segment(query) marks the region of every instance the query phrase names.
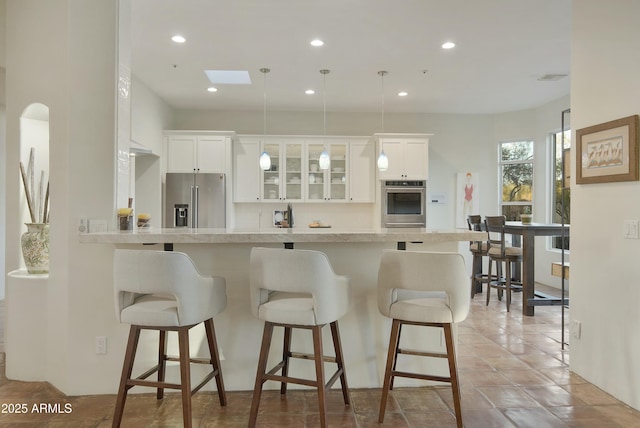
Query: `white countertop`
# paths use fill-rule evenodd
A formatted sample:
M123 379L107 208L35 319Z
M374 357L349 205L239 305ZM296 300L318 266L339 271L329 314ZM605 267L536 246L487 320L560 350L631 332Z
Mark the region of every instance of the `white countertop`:
M436 230L421 228L393 228L361 229L315 228L302 227L290 229L269 228L260 230L256 229L165 228L137 229L133 231L116 231L96 233L83 233L79 235L79 243L140 244L163 243L200 243L205 244L244 243L291 243L314 242L414 242L436 243L440 242L481 240L486 239L486 233L469 231L464 229Z

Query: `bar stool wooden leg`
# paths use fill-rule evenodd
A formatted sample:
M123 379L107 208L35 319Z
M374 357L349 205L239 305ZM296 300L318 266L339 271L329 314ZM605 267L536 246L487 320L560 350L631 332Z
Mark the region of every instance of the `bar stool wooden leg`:
M400 330L401 320L393 319L390 336L389 346L386 366L382 391L378 422L383 423L384 419L389 390L392 383L393 371L392 367L395 367L397 356L397 352L400 334Z
M396 370L397 365L398 361L398 354L400 349L399 344L400 346L400 339L402 332L403 323L401 321L398 326L398 330L396 347L392 371L393 374ZM390 380L389 389L389 390L393 390L394 386L395 376L392 375Z
M166 338L166 330L159 330L159 339L158 362L158 382L164 382L165 377L166 361L166 351L167 347ZM158 386L157 391L157 399L159 400L163 398L164 388Z
M323 428L327 427L327 415L326 394L326 390L324 380L324 356L322 342L322 326L313 326L312 329L314 349L314 355L316 374L316 381L318 396L318 401L320 417L320 426Z
M292 328L285 326L284 328L283 347L282 362L283 360L282 373L283 378L288 376L289 361L291 353L290 350L291 346L291 342ZM285 395L287 391L287 382L281 382L281 394Z
M189 339L188 328L180 327L178 331L179 351L181 383L181 387L183 410L183 424L185 428L192 428L192 417L191 394L190 371L190 362Z
M272 337L274 325L269 322L265 322L262 343L259 358L255 383L250 414L249 424L249 428L255 428L262 390L262 386L264 382L264 375L266 372L267 360Z
M131 325L125 356L118 393L112 427L116 428L120 426L122 420L123 412L127 396L128 388L127 382L131 377L135 356L140 334L140 327L133 325Z
M226 406L226 393L225 391L220 361L213 319L209 319L204 322L211 359L211 363L214 370L217 389L221 406Z
M450 375L450 380L452 388L453 398L457 424L458 428L463 428L462 419L461 406L460 387L457 372L456 359L452 329L452 324L443 324L443 327L445 338Z
M488 272L488 276L489 282L487 283L486 300L486 304L488 307L490 300L490 295L492 276L492 266L494 262L492 259L489 259Z
M341 371L340 378L344 402L346 405L350 405L349 391L347 382L346 371L344 367L344 363L341 343L337 321L330 323L331 330L335 353L336 361L339 370Z
M512 282L511 273L512 273L511 262L507 259L506 266L506 294L507 292L506 302L507 312L510 312L511 296L511 280Z

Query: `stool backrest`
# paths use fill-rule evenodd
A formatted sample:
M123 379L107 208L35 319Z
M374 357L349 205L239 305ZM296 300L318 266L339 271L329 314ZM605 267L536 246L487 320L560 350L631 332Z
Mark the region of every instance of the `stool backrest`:
M319 320L326 319L337 320L335 311L343 305L336 302L336 298L344 295L343 290L338 290L339 287L348 287L347 279L335 274L326 255L322 252L310 250L284 249L256 247L251 250L250 263L250 277L251 303L253 314L258 317L258 307L267 301L271 292L303 293L309 295L313 298L316 316Z
M468 229L471 231L483 231L483 223L480 215L468 215L467 219ZM482 250L483 246L482 241L475 241L475 248L478 250ZM474 245L474 241L470 241L470 245L472 246Z
M485 216L485 227L489 236L489 248L496 247L500 247L502 256L504 258L506 249L505 242L505 234L504 229L506 222L506 218L503 214L502 216Z
M479 215L468 215L467 219L468 229L471 231L482 231L482 223L481 216Z
M172 296L177 302L178 318L187 324L189 319L193 318L194 322L200 322L201 314L208 313L218 308L211 308L212 302L223 307L226 303L226 296L222 293L217 293L213 286L214 278L201 276L193 262L185 253L166 251L141 250L116 249L114 256L114 274L113 279L117 317L120 321L120 314L123 309L133 304L135 299L146 294L152 294Z
M385 250L381 258L378 275L378 305L382 314L388 316L391 305L397 301L401 290L432 292L446 292L454 323L464 320L468 314L470 305L469 280L463 256L458 253L434 252L420 252L396 250Z

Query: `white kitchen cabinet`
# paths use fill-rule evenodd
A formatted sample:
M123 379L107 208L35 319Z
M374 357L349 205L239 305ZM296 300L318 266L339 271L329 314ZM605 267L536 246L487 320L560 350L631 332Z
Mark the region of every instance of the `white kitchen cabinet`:
M271 166L270 170L262 171L262 193L261 197L263 201L282 201L284 200L294 202L303 200L303 172L304 168L303 159L304 145L302 141L294 139L267 138L263 143L262 149L268 153L271 159Z
M349 191L349 201L356 203L370 203L375 202L375 195L376 159L375 142L369 139L351 140L349 143L348 167L349 173L348 179Z
M395 180L399 179L422 180L428 179L428 134L376 134L377 141L384 151L389 161L389 168L385 171L381 171L379 177L383 180Z
M259 168L260 144L260 138L245 137L235 142L233 148L233 177L234 191L233 198L234 202L257 202L261 200L261 174L262 170Z
M348 155L348 150L349 144L348 140L334 139L328 140L320 139L316 142L308 142L306 159L307 163L306 190L305 199L309 202L329 201L336 202L346 202L348 199L349 170ZM330 166L328 170L320 170L319 165L319 157L325 147L329 155L330 161Z
M302 202L338 202L371 203L375 202L376 152L375 142L369 137L333 137L307 136L303 137L242 135L234 145L233 162L233 202L274 202L279 201ZM330 169L325 171L320 170L318 161L320 154L325 146L330 156ZM259 168L258 159L263 150L271 157L271 168L265 172Z
M230 137L219 135L175 134L168 136L167 149L167 172L203 172L226 173L226 159L227 147L230 142Z

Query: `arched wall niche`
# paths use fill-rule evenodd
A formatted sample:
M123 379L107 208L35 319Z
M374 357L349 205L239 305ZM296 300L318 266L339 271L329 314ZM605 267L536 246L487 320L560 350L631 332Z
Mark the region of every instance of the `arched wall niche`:
M33 103L26 107L20 117L20 161L23 165L31 191L32 205L37 222L43 222L45 197L49 180L50 167L49 160L50 133L49 118L49 107L41 103ZM32 221L27 202L23 180L20 178L20 200L19 212L22 223L31 223ZM30 157L33 158L30 166Z

